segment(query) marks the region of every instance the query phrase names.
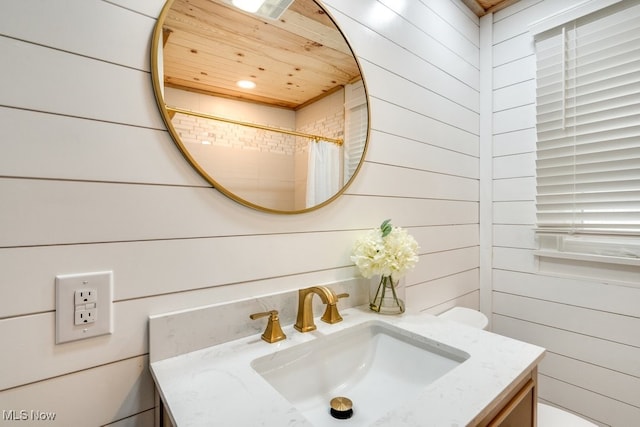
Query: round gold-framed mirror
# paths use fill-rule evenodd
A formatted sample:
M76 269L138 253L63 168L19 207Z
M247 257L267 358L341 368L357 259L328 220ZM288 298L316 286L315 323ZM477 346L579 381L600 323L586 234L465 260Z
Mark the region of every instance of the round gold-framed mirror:
M273 213L303 213L324 206L338 197L354 179L364 159L369 139L369 114L367 93L359 64L344 35L321 4L313 0L168 0L159 17L152 37L151 70L156 100L169 132L185 158L212 186L234 200L252 208Z

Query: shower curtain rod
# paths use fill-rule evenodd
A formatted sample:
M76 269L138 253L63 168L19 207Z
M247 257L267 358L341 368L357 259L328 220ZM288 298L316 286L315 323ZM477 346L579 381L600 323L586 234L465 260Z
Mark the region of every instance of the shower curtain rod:
M314 140L315 142L324 141L330 142L340 146L343 144L343 140L305 133L283 129L276 128L252 123L235 120L216 116L198 112L168 106L164 105L168 112L173 113L179 113L192 116L208 119L254 128L290 135L308 138Z

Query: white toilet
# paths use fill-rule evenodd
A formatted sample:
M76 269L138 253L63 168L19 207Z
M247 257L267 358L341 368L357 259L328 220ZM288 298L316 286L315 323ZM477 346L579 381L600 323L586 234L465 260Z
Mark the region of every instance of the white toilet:
M438 315L438 317L458 322L480 329L486 329L488 325L488 318L484 314L479 311L463 307L454 307Z
M597 425L573 414L543 403L538 403L537 408L538 427L597 427ZM463 307L455 307L438 315L438 317L458 322L475 328L484 329L488 326L488 318L482 313L476 310Z

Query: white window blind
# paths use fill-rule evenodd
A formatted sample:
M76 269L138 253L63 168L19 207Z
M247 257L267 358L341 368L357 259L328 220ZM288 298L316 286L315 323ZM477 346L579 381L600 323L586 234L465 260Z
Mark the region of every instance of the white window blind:
M363 82L360 80L345 87L345 126L344 149L344 183L346 184L354 174L359 164L364 152L366 142L368 127L368 113L366 95Z
M535 36L537 67L537 225L539 233L636 236L640 235L640 1L622 2Z

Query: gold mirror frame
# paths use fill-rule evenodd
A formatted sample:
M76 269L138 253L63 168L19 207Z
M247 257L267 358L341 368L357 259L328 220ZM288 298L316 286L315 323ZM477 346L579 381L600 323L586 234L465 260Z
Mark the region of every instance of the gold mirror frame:
M331 21L341 35L355 62L363 85L366 110L366 133L363 147L358 164L349 178L334 195L322 202L304 209L282 210L264 206L239 196L218 182L211 176L211 172L204 169L189 151L172 122L172 117L177 110L166 105L163 92L165 86L158 65L160 60L159 55L159 47L165 36L163 29L164 22L175 0L168 0L162 10L154 29L151 46L151 71L153 87L156 101L168 131L184 157L201 176L216 189L231 199L245 206L264 212L284 214L294 214L310 212L327 205L344 193L354 180L361 168L367 152L370 134L370 114L369 101L367 89L359 62L351 46L334 19L320 2L315 0L294 0L299 1L309 1L318 6ZM234 123L233 120L227 120L217 117L213 119ZM189 112L189 114L198 116L198 112ZM335 142L341 145L342 141L336 140ZM325 140L330 140L330 138L319 137ZM290 134L297 134L293 130ZM260 128L262 126L258 125L254 127Z

